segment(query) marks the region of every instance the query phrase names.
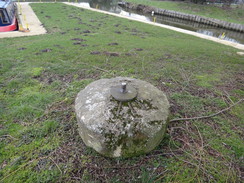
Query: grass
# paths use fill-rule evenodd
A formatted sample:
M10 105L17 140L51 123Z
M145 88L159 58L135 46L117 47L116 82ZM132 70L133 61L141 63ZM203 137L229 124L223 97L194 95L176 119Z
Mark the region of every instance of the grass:
M187 2L164 1L156 0L128 0L128 2L132 2L138 4L142 4L150 6L158 7L159 8L171 10L185 13L203 16L222 20L229 22L237 23L240 24L244 24L244 6L238 5L240 6L233 7L229 9L224 9L216 5L207 5L195 4Z
M1 66L0 89L0 182L119 182L241 182L241 164L244 148L242 140L243 134L243 104L236 106L227 112L209 119L173 123L169 126L166 137L158 147L149 154L127 159L111 159L103 157L84 145L77 131L77 124L74 111L74 101L78 92L94 80L119 76L133 77L150 82L166 93L171 104L171 118L186 117L206 115L218 111L243 98L243 68L244 58L236 54L238 50L230 47L157 27L84 10L59 3L47 4L43 3L31 5L48 32L48 34L38 36L1 39L0 50L5 50L0 59Z

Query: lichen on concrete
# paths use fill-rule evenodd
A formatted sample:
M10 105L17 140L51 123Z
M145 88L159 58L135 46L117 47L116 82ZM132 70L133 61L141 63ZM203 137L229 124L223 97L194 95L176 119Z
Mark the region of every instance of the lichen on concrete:
M150 152L159 144L163 137L167 126L167 120L169 112L169 103L164 93L147 82L139 80L127 78L123 78L106 79L102 79L94 82L89 85L77 95L75 106L78 122L80 135L86 145L93 148L97 151L105 156L112 157L130 157ZM137 98L128 102L122 102L121 105L110 95L110 88L121 83L122 82L126 82L138 90Z

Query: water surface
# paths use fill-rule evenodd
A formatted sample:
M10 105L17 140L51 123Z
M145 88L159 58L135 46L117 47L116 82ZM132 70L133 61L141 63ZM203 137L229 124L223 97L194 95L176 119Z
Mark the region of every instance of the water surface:
M80 0L79 2L83 4L84 6L88 6L92 8L98 8L98 9L131 17L145 21L157 22L158 23L168 25L179 28L196 32L210 36L220 38L225 40L242 44L244 44L244 33L229 30L220 28L217 28L213 26L202 24L195 22L164 16L145 14L127 9L123 9L119 6L118 5L119 0Z

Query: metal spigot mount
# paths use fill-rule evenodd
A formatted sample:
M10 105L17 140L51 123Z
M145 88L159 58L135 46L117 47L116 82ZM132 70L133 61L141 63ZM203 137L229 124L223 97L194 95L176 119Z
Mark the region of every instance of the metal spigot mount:
M137 93L136 89L132 86L127 84L126 82L122 82L121 85L117 85L111 88L111 94L117 101L124 102L130 101L134 99L135 97L136 99Z

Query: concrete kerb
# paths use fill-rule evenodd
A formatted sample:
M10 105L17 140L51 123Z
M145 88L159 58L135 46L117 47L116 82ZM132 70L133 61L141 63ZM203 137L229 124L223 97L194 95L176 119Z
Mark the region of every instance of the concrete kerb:
M0 38L18 37L27 36L39 35L47 33L47 32L38 18L30 6L28 2L25 2L21 3L17 3L18 12L19 16L18 17L20 24L20 26L19 24L21 30L20 31L6 32L1 32L0 34Z
M130 17L129 17L122 15L108 12L97 9L92 8L83 6L80 4L74 3L64 2L64 4L70 5L97 12L107 14L118 17L136 21L148 24L155 26L156 26L168 29L179 32L197 37L204 39L210 40L215 42L219 43L236 48L242 50L244 50L244 45L242 44L232 42L228 41L213 37L205 35L199 33L186 30L170 26L157 23L146 21L141 20Z

